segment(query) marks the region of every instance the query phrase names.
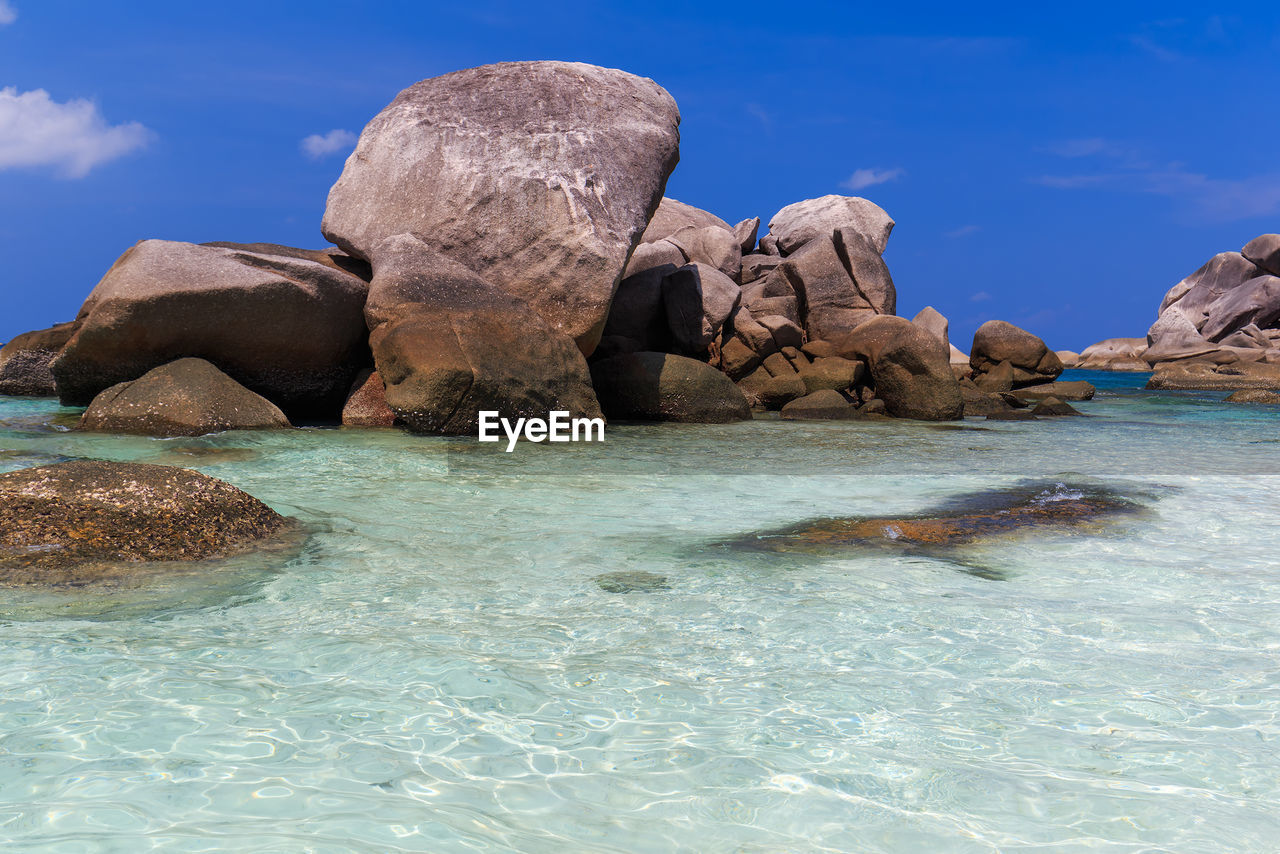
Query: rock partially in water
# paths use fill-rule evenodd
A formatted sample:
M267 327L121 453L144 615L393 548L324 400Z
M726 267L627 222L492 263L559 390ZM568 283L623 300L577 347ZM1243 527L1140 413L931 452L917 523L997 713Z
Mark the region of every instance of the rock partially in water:
M80 585L125 576L159 562L193 562L241 554L260 547L294 544L299 540L300 526L251 496L224 482L187 469L140 464L94 461L76 461L0 474L0 585Z
M1063 483L1037 483L1002 491L967 495L925 514L890 517L822 519L742 538L733 543L739 547L776 552L822 553L851 547L886 546L910 551L933 550L973 544L1000 538L1048 530L1098 530L1114 518L1135 515L1143 510L1143 506L1112 491L1092 486Z
M1268 404L1280 405L1280 391L1276 391L1261 389L1244 389L1232 393L1224 401L1234 403Z
M645 571L622 571L598 575L595 579L599 587L606 592L613 593L656 592L670 589L670 585L666 576Z

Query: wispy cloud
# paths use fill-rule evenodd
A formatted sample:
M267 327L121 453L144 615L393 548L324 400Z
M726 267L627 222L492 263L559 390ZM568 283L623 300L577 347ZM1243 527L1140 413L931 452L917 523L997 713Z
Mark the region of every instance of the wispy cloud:
M773 115L758 103L751 102L746 104L745 107L747 114L756 119L762 126L766 130L772 130L773 124Z
M905 170L901 168L882 169L874 168L857 169L847 180L841 183L842 187L855 191L895 180L905 174Z
M17 11L8 0L0 0L0 26L12 24L17 18Z
M15 87L0 88L0 169L51 166L68 179L84 177L95 167L144 147L152 137L152 133L141 124L134 122L118 125L109 125L93 102L81 98L62 103L54 101L44 89L19 93Z
M953 239L966 237L977 233L981 231L981 226L974 224L970 224L955 229L944 232L944 236Z
M983 302L992 299L992 295L984 291L980 291L970 296L970 302Z
M1229 221L1273 214L1280 211L1280 173L1268 173L1236 179L1216 177L1190 170L1185 164L1176 162L1155 163L1132 145L1098 138L1059 142L1041 149L1061 157L1087 161L1092 168L1072 174L1045 174L1032 179L1035 184L1059 190L1102 190L1164 196L1188 205L1202 217L1216 221Z
M356 134L350 131L342 129L334 129L325 134L312 134L303 139L300 144L301 151L310 159L317 160L339 153L347 151L354 147L358 139Z

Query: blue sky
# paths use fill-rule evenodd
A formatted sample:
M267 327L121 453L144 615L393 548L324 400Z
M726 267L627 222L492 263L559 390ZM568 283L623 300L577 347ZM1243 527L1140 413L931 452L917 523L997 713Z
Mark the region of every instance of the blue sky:
M954 341L965 350L976 325L994 316L1027 326L1057 348L1078 348L1105 337L1144 334L1166 289L1213 255L1280 226L1280 13L1275 4L1024 4L503 3L343 2L97 3L66 0L0 0L0 339L71 317L109 264L137 239L267 241L317 247L324 200L359 129L401 89L421 78L499 60L554 58L592 62L652 77L673 94L682 109L682 158L667 193L733 221L757 214L765 220L788 202L834 192L862 194L885 207L898 222L886 254L906 316L931 303L951 319Z

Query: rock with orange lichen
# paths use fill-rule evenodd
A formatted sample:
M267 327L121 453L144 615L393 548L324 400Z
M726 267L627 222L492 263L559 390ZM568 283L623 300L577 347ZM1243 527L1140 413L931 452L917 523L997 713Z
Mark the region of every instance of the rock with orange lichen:
M297 543L301 526L236 487L198 472L165 466L97 461L74 461L0 474L0 584L76 585L127 574L130 568L161 562L190 562L227 557L259 547Z

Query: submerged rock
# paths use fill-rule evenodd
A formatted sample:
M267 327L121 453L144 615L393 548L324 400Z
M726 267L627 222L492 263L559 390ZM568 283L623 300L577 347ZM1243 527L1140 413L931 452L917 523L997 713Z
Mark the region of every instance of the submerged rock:
M595 580L600 588L606 592L623 594L637 592L657 592L670 589L670 585L666 576L645 571L620 571L596 576Z
M742 547L773 552L799 552L820 553L848 547L885 546L907 549L962 546L1001 537L1052 529L1096 529L1111 518L1136 514L1143 506L1106 489L1065 483L1036 483L1001 491L963 496L936 510L918 515L823 519L741 538L732 544Z
M132 567L158 562L190 562L230 556L270 543L296 539L298 525L255 498L223 481L187 469L131 463L75 461L0 474L0 584L39 585L83 584L128 573Z
M1257 363L1234 364L1222 366L1206 362L1177 362L1162 364L1148 381L1146 388L1156 390L1226 390L1251 389L1280 390L1280 365Z
M1236 403L1265 404L1280 405L1280 391L1276 391L1261 389L1246 389L1234 392L1225 398L1226 402Z

